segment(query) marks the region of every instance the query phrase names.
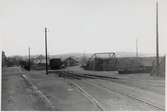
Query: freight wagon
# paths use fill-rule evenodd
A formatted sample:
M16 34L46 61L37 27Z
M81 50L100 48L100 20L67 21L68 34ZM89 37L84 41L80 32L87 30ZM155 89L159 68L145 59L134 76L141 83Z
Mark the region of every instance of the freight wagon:
M53 70L64 68L64 66L62 65L64 65L60 58L53 58L55 59L50 59L50 68Z

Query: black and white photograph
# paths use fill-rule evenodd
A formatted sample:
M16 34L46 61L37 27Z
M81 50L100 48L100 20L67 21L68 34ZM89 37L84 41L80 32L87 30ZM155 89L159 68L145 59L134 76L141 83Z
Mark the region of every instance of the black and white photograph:
M166 55L167 29L167 0L0 0L0 23L1 71L1 111L166 111L165 100Z

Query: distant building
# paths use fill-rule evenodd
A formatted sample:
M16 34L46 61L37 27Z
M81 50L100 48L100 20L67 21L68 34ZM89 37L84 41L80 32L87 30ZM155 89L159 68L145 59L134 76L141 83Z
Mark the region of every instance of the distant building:
M79 62L75 59L71 57L66 58L64 61L63 61L65 66L74 66L78 65Z
M41 55L38 56L32 59L34 64L45 64L46 63L46 59L45 56ZM48 59L48 65L49 63L49 57Z

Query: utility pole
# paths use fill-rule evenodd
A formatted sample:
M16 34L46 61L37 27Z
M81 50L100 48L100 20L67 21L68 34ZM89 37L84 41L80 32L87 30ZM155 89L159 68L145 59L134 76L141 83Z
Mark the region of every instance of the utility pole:
M136 57L138 57L138 39L136 37Z
M158 1L156 0L156 74L158 77L159 73L159 38L158 25Z
M47 49L47 28L45 26L45 53L46 57L45 55L46 59L46 75L48 75L48 62Z
M29 64L28 68L29 66L28 70L30 71L31 69L31 65L30 60L31 62L30 57L30 46L28 49L29 60L28 64Z

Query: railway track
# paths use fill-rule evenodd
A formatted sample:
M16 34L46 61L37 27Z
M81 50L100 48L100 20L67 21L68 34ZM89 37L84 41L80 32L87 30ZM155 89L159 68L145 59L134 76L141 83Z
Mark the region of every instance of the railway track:
M55 73L59 74L60 77L69 77L77 79L85 78L94 79L101 79L105 80L114 79L120 79L116 77L115 77L101 76L89 74L75 73L71 71L66 71L58 70L56 71L51 71L51 73Z
M80 90L81 94L83 95L93 104L101 111L105 111L105 110L103 106L101 104L96 98L91 95L78 84L73 81L72 81L67 82L71 85L75 86L76 88Z
M94 88L97 88L101 90L101 91L105 91L107 93L114 94L118 96L128 97L130 99L136 102L141 103L144 105L147 105L156 110L165 110L162 108L158 107L153 104L146 102L143 100L136 98L136 97L121 93L122 92L115 91L110 88L105 87L103 84L96 82L98 81L93 81L83 80L87 78L92 79L96 79L98 78L99 80L99 77L93 76L85 76L78 74L73 73L66 71L61 72L63 71L59 72L57 73L59 74L61 78L62 77L68 78L68 83L74 86L80 90L81 94L82 94L90 101L95 105L96 105L99 110L106 110L104 106L102 106L103 104L103 102L99 102L99 98L97 96L96 98L94 94L89 94L89 92L88 91L84 89L83 84L91 86ZM79 81L75 80L72 79L79 79ZM106 78L101 78L104 79Z
M112 89L107 87L103 84L99 83L96 82L98 81L95 81L91 82L93 81L88 81L84 80L84 82L98 88L102 88L111 93L113 93L114 91L114 93L129 97L130 98L134 100L136 100L140 102L144 103L153 107L154 108L158 109L159 110L166 110L162 108L154 105L154 104L149 103L141 99L134 96L133 96L126 94L123 93L118 91L112 90Z

